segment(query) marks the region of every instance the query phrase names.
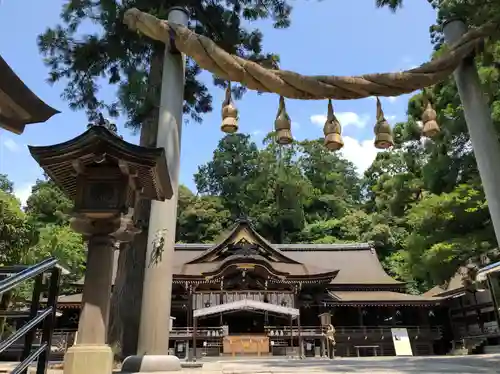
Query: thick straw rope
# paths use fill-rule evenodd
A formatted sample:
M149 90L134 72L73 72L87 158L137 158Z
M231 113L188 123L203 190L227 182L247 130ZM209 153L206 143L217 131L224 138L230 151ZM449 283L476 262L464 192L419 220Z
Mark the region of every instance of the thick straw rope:
M251 89L263 92L272 92L288 98L301 99L333 99L340 100L364 98L371 96L395 96L412 92L437 83L443 80L453 72L462 60L473 52L483 39L497 31L499 25L495 22L488 23L479 28L469 31L442 56L411 70L394 73L380 73L357 76L305 76L291 71L268 69L256 63L225 52L207 37L194 33L184 26L167 22L133 8L125 13L124 21L131 30L139 31L151 38L169 44L172 36L177 49L194 59L200 67L227 81L239 82Z

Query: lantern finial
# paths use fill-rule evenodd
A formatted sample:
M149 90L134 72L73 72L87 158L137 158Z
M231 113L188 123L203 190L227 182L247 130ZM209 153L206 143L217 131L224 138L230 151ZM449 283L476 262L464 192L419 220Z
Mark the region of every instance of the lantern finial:
M423 127L422 132L425 137L432 138L439 134L440 130L439 126L436 120L437 118L437 114L433 107L431 102L429 98L426 94L426 91L424 91L424 96L426 103L426 108L423 113L421 118L423 123Z
M284 98L283 96L280 96L278 112L275 121L276 140L278 144L282 145L286 145L292 143L293 139L291 131L291 121L286 109Z
M381 104L380 100L377 96L377 117L375 126L374 130L375 136L375 140L374 144L376 148L381 149L387 149L394 145L391 128L384 115Z
M341 125L334 113L333 107L331 99L329 99L328 104L327 118L323 129L325 137L324 143L326 148L329 150L334 151L341 149L344 145L341 134Z
M238 109L234 106L231 95L231 82L228 83L225 93L225 99L222 104L222 121L221 130L224 132L229 134L234 133L238 130Z

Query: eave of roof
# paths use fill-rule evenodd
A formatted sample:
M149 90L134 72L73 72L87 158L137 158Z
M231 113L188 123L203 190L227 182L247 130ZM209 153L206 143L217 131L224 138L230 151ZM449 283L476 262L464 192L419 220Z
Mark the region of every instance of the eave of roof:
M68 177L74 173L74 161L78 159L85 166L94 162L94 154L105 153L109 158L122 161L129 166L136 169L140 186L144 189L142 193L145 198L163 201L172 197L173 193L170 177L163 148L152 148L139 146L125 141L107 129L103 126L93 126L80 135L65 142L49 146L28 146L31 155L50 177L57 182L66 194L71 197L76 196L76 177Z
M381 305L391 305L398 306L415 305L426 306L439 305L440 300L432 297L427 297L420 295L414 295L389 291L330 291L328 293L332 300L329 304L343 306L358 306Z
M25 113L24 118L19 117L15 118L11 116L0 115L0 127L4 128L9 131L19 134L24 131L25 125L33 123L45 122L60 111L51 107L44 102L32 91L25 84L0 55L0 75L2 78L0 81L0 91L5 100L9 100L11 103L10 105L17 107Z

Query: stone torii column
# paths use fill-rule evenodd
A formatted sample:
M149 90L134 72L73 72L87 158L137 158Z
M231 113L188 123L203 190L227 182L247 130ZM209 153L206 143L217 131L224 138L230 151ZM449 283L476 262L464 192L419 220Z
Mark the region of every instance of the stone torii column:
M123 364L123 371L146 372L156 372L176 370L180 369L179 359L175 356L168 356L169 348L169 340L172 282L172 262L174 251L176 227L178 194L181 138L185 77L185 56L176 50L172 40L171 45L166 45L163 65L159 119L156 147L164 148L173 191L173 198L162 202L152 201L150 214L146 260L143 289L137 356L133 356L126 359ZM188 15L187 10L181 7L174 7L169 10L167 21L188 26Z
M482 90L473 55L463 60L454 73L454 77L463 107L464 114L482 183L488 205L491 218L497 241L500 245L500 173L498 167L500 160L500 144L498 140L498 134L494 126L486 98ZM467 31L467 27L463 21L456 19L447 22L443 28L445 39L450 45L460 39Z

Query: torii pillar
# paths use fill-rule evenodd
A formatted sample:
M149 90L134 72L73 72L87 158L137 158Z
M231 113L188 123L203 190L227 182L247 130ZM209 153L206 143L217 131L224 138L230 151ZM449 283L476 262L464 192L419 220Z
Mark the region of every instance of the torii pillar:
M183 104L184 100L185 72L185 56L176 50L173 41L170 45L166 45L163 67L159 119L156 146L164 148L174 196L169 200L160 203L152 201L150 214L146 260L139 332L137 356L133 356L126 359L123 364L123 371L132 372L162 372L176 370L180 370L180 362L176 356L169 356L169 340L172 282L172 261L174 253L177 213ZM187 10L181 7L174 7L169 10L168 21L186 26L188 25L188 15Z

